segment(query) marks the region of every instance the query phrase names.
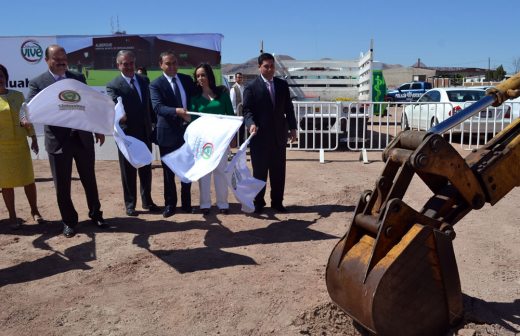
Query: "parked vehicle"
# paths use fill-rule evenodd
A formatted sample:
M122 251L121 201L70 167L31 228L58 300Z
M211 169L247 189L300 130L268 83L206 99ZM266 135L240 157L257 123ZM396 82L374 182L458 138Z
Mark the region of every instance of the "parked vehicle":
M503 105L510 106L511 110L510 111L511 119L513 120L519 117L520 117L520 97L514 99L506 100ZM472 86L469 88L476 88L486 90L492 86Z
M423 94L427 91L432 88L431 83L418 81L418 82L405 83L400 85L397 89L388 91L387 92L384 99L389 102L408 102L415 101Z
M515 119L520 117L520 97L514 99L506 101L504 104L504 105L509 106L511 106L511 115L512 119Z
M458 87L456 88L437 88L428 91L418 99L417 104L410 104L405 107L401 119L401 124L403 129L411 129L426 130L441 122L480 99L485 95L485 90L470 88ZM511 105L505 104L497 108L490 107L482 111L477 115L467 120L452 130L456 132L487 133L497 133L506 126L511 123Z

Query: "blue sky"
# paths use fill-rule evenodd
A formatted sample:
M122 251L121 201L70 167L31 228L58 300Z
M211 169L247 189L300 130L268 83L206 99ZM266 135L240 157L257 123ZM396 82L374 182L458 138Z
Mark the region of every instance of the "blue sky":
M264 51L289 55L297 59L308 60L325 58L342 59L354 59L369 48L370 40L374 40L375 59L386 63L411 65L419 59L428 66L458 66L487 68L489 59L492 69L502 64L508 72L513 71L513 59L520 59L520 39L517 33L517 24L520 14L520 1L494 2L478 0L393 1L389 0L368 1L324 0L205 1L103 1L95 0L82 2L22 1L7 0L2 3L2 18L0 22L0 36L51 35L95 35L110 34L118 19L120 29L130 34L183 33L220 33L224 35L222 46L222 63L241 63L258 55L260 40L264 40Z

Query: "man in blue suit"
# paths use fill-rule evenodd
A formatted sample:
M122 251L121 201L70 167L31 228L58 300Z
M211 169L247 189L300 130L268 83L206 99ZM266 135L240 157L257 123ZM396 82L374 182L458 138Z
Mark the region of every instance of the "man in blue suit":
M117 67L122 72L107 85L107 93L117 104L117 98L121 96L126 115L120 120L120 125L125 134L136 138L144 142L151 151L152 141L151 137L152 131L152 124L156 117L152 114L149 87L148 83L142 76L135 74L135 56L133 52L129 50L120 50L117 54L116 59ZM134 168L126 159L119 149L118 152L126 211L127 216L138 216L135 210L137 189L136 182L137 174L139 175L141 200L143 209L153 212L157 212L161 210L153 201L151 195L152 175L151 164L142 167L138 169Z
M156 131L157 133L157 143L159 146L161 157L172 152L182 146L184 142L184 133L188 123L191 119L190 115L186 113L191 97L195 90L195 86L191 77L186 75L177 73L178 67L178 62L175 54L171 51L167 51L160 54L159 64L164 73L150 84L150 91L153 110L157 117ZM162 215L166 218L174 215L177 202L177 193L175 183L174 174L166 164L162 163L164 180L164 190L165 208ZM185 183L181 182L181 205L184 212L192 213L191 198L191 183Z
M257 133L250 141L251 157L254 178L266 181L269 174L271 193L271 207L278 212L288 212L283 203L283 199L285 183L286 163L286 148L288 137L293 142L296 138L296 123L293 106L287 82L274 76L275 72L275 63L272 54L264 53L258 57L258 63L260 75L245 88L243 98L243 112L245 124L250 133ZM266 204L264 199L266 188L264 187L257 195L254 200L255 208L255 213L261 213Z

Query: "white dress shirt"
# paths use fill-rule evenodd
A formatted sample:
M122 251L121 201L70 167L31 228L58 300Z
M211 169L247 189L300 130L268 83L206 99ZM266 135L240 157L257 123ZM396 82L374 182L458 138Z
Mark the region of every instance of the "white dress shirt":
M183 108L187 109L187 98L186 93L183 87L182 83L178 77L177 75L176 78L176 84L178 87L181 94L181 97ZM174 77L169 76L165 73L163 71L163 74L167 79L171 86L175 94L175 90L173 84Z

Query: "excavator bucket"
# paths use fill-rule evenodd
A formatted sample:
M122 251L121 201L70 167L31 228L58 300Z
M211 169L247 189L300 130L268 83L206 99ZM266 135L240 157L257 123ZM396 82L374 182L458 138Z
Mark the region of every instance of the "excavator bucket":
M348 231L334 248L329 258L326 273L327 289L332 300L363 327L378 335L442 335L463 316L463 308L461 288L452 242L455 237L453 226L470 211L479 209L487 202L493 205L512 189L520 184L519 170L510 168L517 166L520 156L520 118L514 121L488 143L463 159L457 152L440 134L482 109L494 103L495 97L488 96L434 127L429 132L411 131L401 132L384 151L383 159L386 163L373 191L365 191L360 198ZM427 186L433 194L418 212L402 200L414 176L418 176ZM520 73L498 86L502 92L520 88Z
M450 238L445 234L426 226L415 224L405 235L400 242L396 245L365 275L376 240L368 235L364 236L345 252L346 236L337 244L330 257L326 274L328 291L333 301L364 327L379 335L442 335L449 326L462 316L462 297L457 269Z
M375 191L367 191L361 196L348 232L334 248L328 262L326 274L327 289L333 301L354 319L369 330L379 335L440 335L451 325L461 318L463 311L461 287L452 242L454 232L449 224L456 221L473 208L483 207L484 195L473 173L453 147L442 136L413 131L408 131L400 134L384 153L386 164L381 176L377 181ZM435 192L420 212L401 201L415 173Z
M441 335L462 317L463 309L461 287L452 242L455 237L453 226L469 212L480 208L487 202L493 205L515 187L520 185L520 170L511 169L520 161L520 119L517 119L485 145L463 159L449 143L440 135L414 131L403 132L388 146L383 155L386 165L373 191L365 191L358 202L352 222L347 233L334 248L327 263L326 278L327 289L332 300L354 319L367 329L379 335ZM402 200L412 178L416 173L434 194L425 203L420 211L416 211Z

